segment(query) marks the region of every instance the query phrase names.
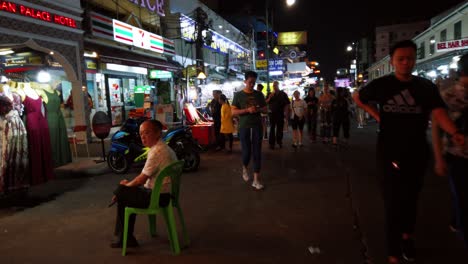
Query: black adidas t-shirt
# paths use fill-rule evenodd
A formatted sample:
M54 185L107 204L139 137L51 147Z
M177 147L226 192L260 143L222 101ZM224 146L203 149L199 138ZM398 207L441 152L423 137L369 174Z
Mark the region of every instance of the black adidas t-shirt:
M436 108L445 107L445 104L441 97L437 88L433 83L426 79L415 76L410 81L406 82L400 81L392 74L373 80L359 91L360 100L364 103L378 103L381 121L380 124L380 136L384 145L403 146L407 149L420 144L425 144L426 140L426 132L431 111Z

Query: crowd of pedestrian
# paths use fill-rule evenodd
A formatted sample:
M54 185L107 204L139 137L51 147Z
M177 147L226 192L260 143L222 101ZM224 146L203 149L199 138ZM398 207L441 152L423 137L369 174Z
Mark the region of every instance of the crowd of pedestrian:
M353 101L348 90L341 87L332 92L327 84L318 98L314 87L310 87L304 99L300 98L300 91L294 91L292 102L284 91L280 91L278 81L273 82L273 92L264 97L262 85L254 89L258 73L251 71L245 72L244 89L235 93L231 105L225 95L217 90L213 91L213 99L208 106L213 119L216 137L216 150L225 149L226 139L229 143L228 151L232 152L234 126L232 118L238 118L238 135L241 143L242 161L242 177L245 182L250 182L250 171L253 171L252 187L257 190L265 188L260 176L262 160L262 140L266 136L267 118L270 125L268 140L270 149L283 148L283 132L286 118L293 129L293 148L303 147L303 127L307 124L309 137L313 143L317 138L317 124L320 124L320 138L322 142L337 145L340 132L342 130L345 142L349 139L350 119L353 112L360 129L365 123L365 111L379 123L377 142L377 163L380 170L378 174L384 204L386 243L389 264L399 264L403 260L412 261L416 260L415 229L419 194L423 186L425 173L431 157L431 150L426 136L429 120L432 120L432 140L436 175L448 175L451 190L453 214L450 229L460 235L468 245L468 148L464 145L468 137L468 53L460 58L458 77L437 81L437 85L424 78L412 75L416 60L417 47L412 40L397 42L390 50L390 61L395 73L373 80L353 93ZM144 122L139 130L144 145L150 148L146 164L140 175L132 180L122 180L114 193L113 201L118 203L117 216L115 231L119 238L111 247L122 247L122 231L125 206L144 207L148 205L154 178L154 172L176 160L174 152L161 140L162 123L153 120ZM138 246L133 234L134 216L130 218L128 246ZM169 202L170 196L163 191L160 201Z

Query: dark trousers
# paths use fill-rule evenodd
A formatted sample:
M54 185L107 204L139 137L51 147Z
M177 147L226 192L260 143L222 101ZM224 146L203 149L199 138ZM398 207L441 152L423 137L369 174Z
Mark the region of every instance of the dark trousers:
M333 118L333 136L335 137L339 137L339 131L342 126L344 138L347 139L350 137L349 130L350 132L350 122L349 117L337 117Z
M262 127L261 126L254 128L240 128L240 136L242 155L242 160L244 167L248 167L252 155L253 157L253 170L256 174L260 172L261 164L261 156L262 134Z
M284 122L284 115L282 114L272 113L270 117L270 127L269 142L270 146L274 146L276 142L278 145L282 145L283 134Z
M468 175L468 159L456 156L449 154L447 157L450 186L451 188L452 204L455 224L465 242L465 245L468 246L468 179L466 178Z
M402 234L414 234L417 214L418 197L422 187L429 157L429 151L427 145L420 148L414 148L424 151L410 154L406 153L399 155L385 153L383 147L378 145L378 163L382 172L382 176L380 179L383 194L385 214L385 226L387 245L387 251L389 256L401 256L401 248Z
M221 127L221 120L219 119L215 119L212 121L214 121L215 139L215 146L218 147L223 147L224 145L221 140L222 140L220 131Z
M232 150L233 142L233 134L231 133L227 134L225 133L221 133L220 135L221 141L221 145L220 145L223 149L225 148L226 136L229 140L229 149Z
M115 229L115 235L119 236L121 240L123 236L124 221L125 219L125 207L146 208L149 206L151 195L151 190L146 188L140 187L128 187L120 184L114 192L117 198L117 213ZM163 207L168 205L170 200L170 193L160 193L160 199L159 204ZM128 233L129 237L133 236L135 220L136 220L136 215L132 214L129 219L129 226Z
M311 139L315 140L316 136L317 124L317 114L315 110L314 113L309 114L307 120L307 124L309 135L311 138Z

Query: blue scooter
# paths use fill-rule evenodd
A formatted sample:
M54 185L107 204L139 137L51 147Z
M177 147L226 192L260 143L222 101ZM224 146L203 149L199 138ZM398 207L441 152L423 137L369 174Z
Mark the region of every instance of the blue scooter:
M119 131L112 136L111 143L111 147L107 157L107 162L110 169L117 174L123 174L127 172L134 163L145 163L150 148L143 147L139 133L139 127L147 118L140 117L138 118L131 118L127 119ZM162 140L173 149L179 160L184 160L184 164L183 171L188 172L197 170L200 162L200 157L199 153L203 150L196 140L192 136L191 128L187 126L180 126L169 129L163 136Z

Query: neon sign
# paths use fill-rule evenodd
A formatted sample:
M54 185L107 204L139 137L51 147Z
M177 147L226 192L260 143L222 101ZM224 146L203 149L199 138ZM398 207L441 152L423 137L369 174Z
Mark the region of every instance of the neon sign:
M71 18L36 9L23 5L21 5L6 1L0 1L0 11L21 15L27 17L61 25L73 28L77 28L77 24L75 20Z
M151 12L155 12L159 15L161 16L165 16L164 9L164 0L153 0L154 4L151 4L151 0L128 0L131 2L135 4L135 5L139 5L144 8L145 8Z

